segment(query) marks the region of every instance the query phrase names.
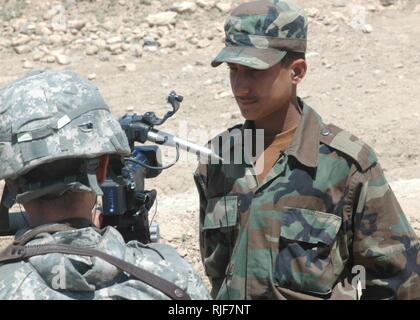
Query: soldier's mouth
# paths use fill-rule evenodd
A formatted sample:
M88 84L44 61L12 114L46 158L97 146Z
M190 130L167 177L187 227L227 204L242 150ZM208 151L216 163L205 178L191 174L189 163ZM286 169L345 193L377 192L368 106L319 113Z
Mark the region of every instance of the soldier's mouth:
M237 96L236 98L237 102L241 104L242 105L248 105L256 103L258 100L257 98L253 97L239 97Z

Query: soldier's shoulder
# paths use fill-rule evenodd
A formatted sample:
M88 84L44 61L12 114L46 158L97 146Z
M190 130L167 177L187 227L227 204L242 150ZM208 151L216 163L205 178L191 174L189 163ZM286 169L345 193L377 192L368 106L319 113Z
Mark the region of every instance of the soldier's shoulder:
M354 161L357 166L363 171L365 171L375 164L376 164L378 160L375 151L366 143L356 136L345 130L333 124L327 124L321 131L321 136L320 141L331 148L336 150L342 153Z

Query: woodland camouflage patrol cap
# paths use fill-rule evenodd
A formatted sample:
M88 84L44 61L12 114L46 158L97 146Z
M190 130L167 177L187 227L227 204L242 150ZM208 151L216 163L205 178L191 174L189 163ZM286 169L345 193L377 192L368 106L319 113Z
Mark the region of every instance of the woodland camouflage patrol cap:
M292 0L260 0L241 4L233 10L225 23L224 29L226 37L225 40L225 46L212 62L212 66L216 67L225 62L235 63L262 70L267 69L281 61L286 55L287 51L306 53L308 22L303 8L299 6Z

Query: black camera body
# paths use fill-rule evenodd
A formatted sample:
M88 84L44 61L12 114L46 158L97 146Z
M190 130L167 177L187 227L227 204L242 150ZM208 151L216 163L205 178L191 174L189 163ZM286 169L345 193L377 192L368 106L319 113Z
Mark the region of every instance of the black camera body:
M134 162L126 162L122 165L120 157L111 158L108 167L108 173L107 177L101 186L103 192L102 201L103 226L111 225L120 231L126 241L136 240L145 243L158 241L156 234L151 239L148 213L156 198L156 190L145 190L145 178L154 178L160 174L162 170L146 168ZM153 145L147 146L134 146L131 157L136 161L157 168L161 165L160 152L159 148Z

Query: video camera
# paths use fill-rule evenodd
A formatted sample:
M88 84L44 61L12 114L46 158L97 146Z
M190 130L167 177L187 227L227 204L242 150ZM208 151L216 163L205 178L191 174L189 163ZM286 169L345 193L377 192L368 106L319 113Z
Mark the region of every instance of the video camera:
M165 114L163 118L158 118L154 112L147 112L141 116L134 113L127 113L118 120L126 135L132 152L130 156L122 159L115 155L110 157L107 176L101 187L104 194L102 198L102 210L103 218L102 227L113 226L123 235L125 241L136 240L144 243L155 242L159 241L159 226L155 223L149 223L149 211L155 202L157 193L155 189L145 190L145 179L157 177L163 170L172 167L179 159L179 148L201 156L210 157L218 160L222 160L209 149L192 143L168 133L156 129L155 126L161 125L178 111L183 98L173 91L167 96L167 101L173 108ZM12 235L19 229L27 226L23 213L6 213L5 219L0 219L0 235ZM160 149L157 145L164 145L176 148L176 159L168 165L162 166ZM144 145L147 141L154 143L155 145ZM136 141L141 145L135 145Z

